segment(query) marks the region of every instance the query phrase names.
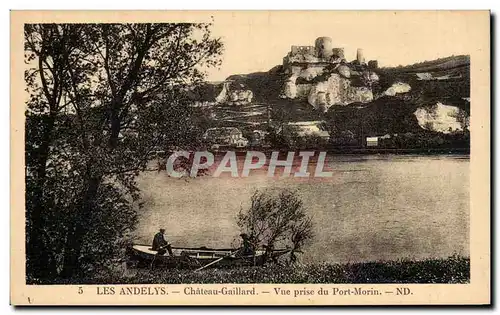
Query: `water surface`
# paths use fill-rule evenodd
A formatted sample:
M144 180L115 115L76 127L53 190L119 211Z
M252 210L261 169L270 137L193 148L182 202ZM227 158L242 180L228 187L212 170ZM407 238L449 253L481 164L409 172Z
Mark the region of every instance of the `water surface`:
M137 241L148 243L159 227L165 227L168 240L176 246L188 246L227 247L236 245L239 232L236 223L236 216L240 208L248 208L251 194L257 189L286 187L298 190L314 223L315 237L302 256L304 262L337 262L383 260L406 258L446 257L453 254L469 255L469 156L403 156L389 155L355 156L341 155L327 157L327 164L334 176L328 179L306 178L268 178L264 170L251 173L248 178L216 178L208 176L191 179L178 179L168 177L165 172L144 172L138 180L143 193L144 208L141 212L138 228L135 232Z

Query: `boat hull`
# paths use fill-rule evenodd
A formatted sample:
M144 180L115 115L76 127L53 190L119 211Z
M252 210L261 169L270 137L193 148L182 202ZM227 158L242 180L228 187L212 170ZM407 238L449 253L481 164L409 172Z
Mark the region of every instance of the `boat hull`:
M159 265L171 268L198 268L209 264L217 260L220 260L213 267L234 266L240 266L263 265L265 250L257 250L254 255L243 256L238 254L237 250L231 249L188 248L172 247L173 256L169 256L168 252L160 255L151 249L149 245L133 245L129 250L129 255L131 259L138 262L138 266L142 267L150 266L153 261L156 267ZM271 254L271 258L274 259L289 252L289 249L282 249L280 250L274 250Z

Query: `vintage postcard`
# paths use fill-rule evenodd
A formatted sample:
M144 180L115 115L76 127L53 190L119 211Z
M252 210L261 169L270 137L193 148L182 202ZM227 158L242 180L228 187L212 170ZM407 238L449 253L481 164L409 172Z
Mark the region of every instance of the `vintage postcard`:
M15 305L381 305L490 304L490 11L12 11L11 16L11 303Z

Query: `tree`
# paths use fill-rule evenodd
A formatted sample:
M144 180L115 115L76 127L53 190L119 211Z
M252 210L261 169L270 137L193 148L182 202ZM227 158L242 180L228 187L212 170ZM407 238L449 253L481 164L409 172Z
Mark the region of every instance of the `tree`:
M50 236L46 228L51 224L49 216L50 212L45 209L55 202L47 188L48 172L55 143L61 133L60 128L64 127L60 122L60 118L70 105L65 92L65 82L68 78L69 67L83 75L86 70L78 66L82 65L73 61L80 58L84 50L77 50L81 28L77 26L46 24L38 25L26 24L25 29L25 61L31 66L25 71L26 90L30 96L27 102L26 121L26 202L27 235L26 239L27 267L28 273L33 271L38 278L51 277L56 273L55 258L51 251Z
M272 250L277 245L292 247L292 252L291 259L295 262L295 252L299 251L313 236L313 226L311 218L307 215L302 201L296 191L292 191L287 189L277 191L271 190L261 191L257 191L252 195L250 208L245 211L241 209L237 219L237 223L242 233L246 233L253 244L254 248L265 247L266 251L264 261L265 263L271 256Z
M197 146L201 140L201 130L193 116L186 93L188 87L198 83L204 78L203 67L219 66L222 47L220 39L212 38L209 24L54 24L26 25L25 30L27 63L31 66L26 75L27 90L30 94L28 105L26 131L27 169L27 254L28 268L35 278L49 277L56 273L67 278L85 270L85 264L94 264L96 259L94 242L100 246L99 251L107 244L112 244L134 226L134 202L140 197L135 180L140 171L144 170L154 150L160 148ZM52 226L52 214L61 218L61 226ZM47 262L53 262L50 274L43 272Z

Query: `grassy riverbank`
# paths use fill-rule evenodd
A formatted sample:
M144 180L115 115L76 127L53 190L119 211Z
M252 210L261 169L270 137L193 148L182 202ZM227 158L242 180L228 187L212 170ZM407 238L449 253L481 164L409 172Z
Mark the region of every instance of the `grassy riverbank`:
M80 283L99 284L177 284L200 283L468 283L470 279L470 259L465 257L454 256L444 259L430 259L419 261L404 260L394 261L339 264L320 264L289 266L272 265L260 267L249 267L229 269L207 269L200 272L195 272L191 270L159 270L138 269L119 272L108 272L94 278L76 281Z

